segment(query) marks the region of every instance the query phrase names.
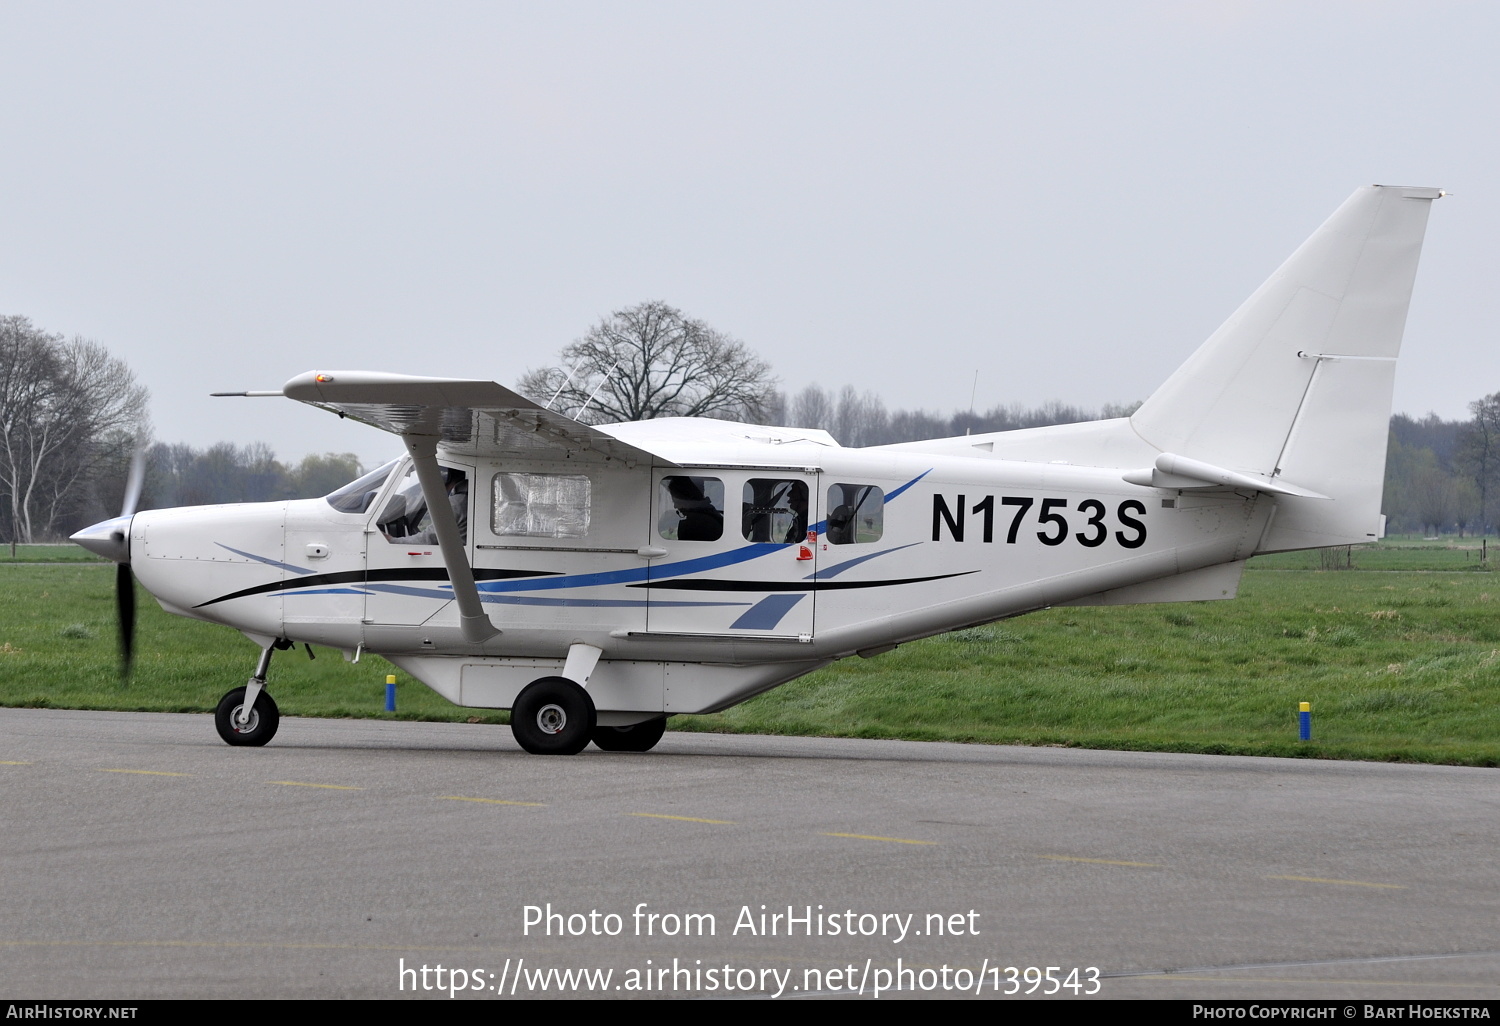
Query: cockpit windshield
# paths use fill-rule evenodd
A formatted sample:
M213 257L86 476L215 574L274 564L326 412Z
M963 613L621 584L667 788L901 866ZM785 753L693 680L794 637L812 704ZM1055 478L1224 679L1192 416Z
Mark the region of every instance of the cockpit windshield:
M367 512L393 470L401 460L397 459L389 462L331 493L325 498L336 511L355 514Z

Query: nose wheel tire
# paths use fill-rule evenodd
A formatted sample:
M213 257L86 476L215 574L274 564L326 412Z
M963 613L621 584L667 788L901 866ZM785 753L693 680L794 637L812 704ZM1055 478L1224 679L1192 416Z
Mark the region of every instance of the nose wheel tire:
M561 677L548 677L532 682L518 696L511 710L511 726L514 737L524 750L533 754L574 755L587 746L596 728L596 712L592 699L584 689L572 681Z
M645 752L651 750L662 738L666 725L666 717L662 716L624 727L606 726L596 726L592 734L592 742L601 750L613 752Z
M273 738L279 726L279 710L273 699L264 690L257 696L248 721L242 725L238 722L245 698L247 688L239 687L225 694L215 711L215 726L221 738L228 744L234 746L263 746Z

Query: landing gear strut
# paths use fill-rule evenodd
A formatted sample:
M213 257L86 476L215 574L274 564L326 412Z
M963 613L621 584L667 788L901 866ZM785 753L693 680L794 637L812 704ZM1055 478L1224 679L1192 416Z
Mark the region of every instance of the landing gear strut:
M264 691L266 677L273 652L276 648L290 648L291 642L280 639L262 650L255 673L245 687L235 688L224 695L215 711L215 726L221 738L231 746L263 746L273 738L279 726L279 709L269 694Z

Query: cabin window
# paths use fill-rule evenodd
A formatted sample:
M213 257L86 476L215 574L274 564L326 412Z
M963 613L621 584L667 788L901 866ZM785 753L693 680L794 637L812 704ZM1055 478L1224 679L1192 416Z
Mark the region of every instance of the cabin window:
M805 540L808 520L808 487L804 481L783 479L750 479L744 484L742 511L743 534L746 540L754 542L791 543Z
M376 525L387 541L393 544L418 545L436 545L438 539L415 468L411 465L377 518ZM441 467L441 477L458 529L460 543L467 545L469 483L466 472L457 468Z
M831 544L851 544L875 542L883 536L883 490L875 485L838 483L829 487L826 539Z
M719 478L674 475L663 478L660 485L660 516L658 527L661 537L670 540L693 541L717 541L722 536L724 515L724 484Z
M579 475L536 474L503 472L495 475L493 481L492 531L495 535L552 538L582 538L588 534L591 511L591 483L588 477Z

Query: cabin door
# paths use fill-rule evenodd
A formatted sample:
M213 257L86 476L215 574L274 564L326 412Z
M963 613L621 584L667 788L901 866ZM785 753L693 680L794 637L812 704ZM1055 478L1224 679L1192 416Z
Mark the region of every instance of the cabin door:
M442 554L412 462L405 460L396 471L402 475L384 497L367 530L364 622L369 625L423 625L452 603L452 591ZM473 532L468 528L474 518L474 466L461 466L445 460L440 462L448 499L468 554L473 554ZM456 619L456 614L449 610L447 615Z
M814 586L818 546L808 540L808 529L819 521L817 474L798 470L742 470L675 468L655 471L651 546L663 553L650 561L648 632L810 640L814 630L815 593Z

